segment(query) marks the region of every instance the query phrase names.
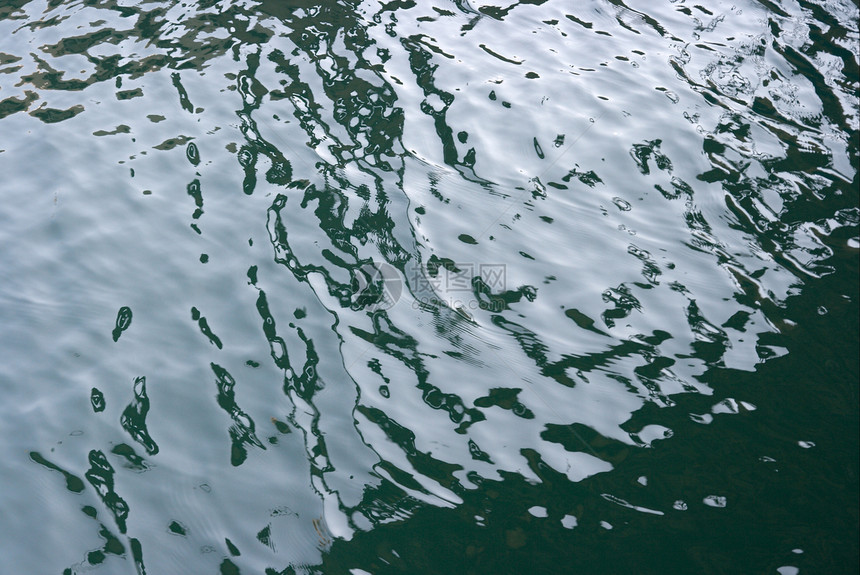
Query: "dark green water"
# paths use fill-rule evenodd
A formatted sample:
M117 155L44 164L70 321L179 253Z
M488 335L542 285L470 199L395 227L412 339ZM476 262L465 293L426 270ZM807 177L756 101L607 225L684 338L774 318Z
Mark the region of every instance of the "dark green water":
M860 442L858 260L860 254L858 8L852 1L528 1L510 4L463 0L367 2L241 1L0 1L0 573L212 574L790 574L858 572Z

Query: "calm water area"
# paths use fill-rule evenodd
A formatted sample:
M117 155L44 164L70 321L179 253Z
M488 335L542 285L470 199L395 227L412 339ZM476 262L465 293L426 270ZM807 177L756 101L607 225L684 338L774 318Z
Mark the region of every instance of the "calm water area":
M860 573L860 180L860 10L856 0L202 0L0 0L0 574L491 575Z

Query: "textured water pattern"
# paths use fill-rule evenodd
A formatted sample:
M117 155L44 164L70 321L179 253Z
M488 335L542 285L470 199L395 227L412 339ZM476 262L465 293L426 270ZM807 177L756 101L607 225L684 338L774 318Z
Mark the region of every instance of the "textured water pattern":
M45 1L5 0L0 7L0 571L10 573L512 574L517 573L848 573L858 571L858 87L858 7L848 0L485 1Z

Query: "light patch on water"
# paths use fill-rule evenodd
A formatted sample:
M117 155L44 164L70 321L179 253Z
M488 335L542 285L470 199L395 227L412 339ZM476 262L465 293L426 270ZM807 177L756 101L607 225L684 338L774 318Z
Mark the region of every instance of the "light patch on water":
M544 518L548 516L547 508L540 506L534 506L530 508L529 507L528 512L535 517Z
M578 525L578 521L576 517L572 515L565 515L561 520L562 525L567 529L572 529Z

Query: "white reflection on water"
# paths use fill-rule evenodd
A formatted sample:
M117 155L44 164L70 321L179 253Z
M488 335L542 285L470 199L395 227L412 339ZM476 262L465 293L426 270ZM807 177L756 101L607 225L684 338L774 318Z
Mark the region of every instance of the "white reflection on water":
M482 480L515 473L536 484L547 466L576 482L614 468L577 429L635 450L675 439L658 415L635 430L624 425L648 403L671 410L685 394L713 394L701 376L714 366L749 371L786 351L758 338L794 326L779 310L810 279L828 274L826 236L838 227L858 224L855 206L803 221L791 210L804 198L823 201L855 177L847 134L858 119L856 80L845 79L844 60L819 50L807 55L813 21L796 8L779 15L756 4L624 7L597 1L571 7L562 2L471 10L425 5L395 10L373 5L296 8L225 2L197 10L178 3L130 8L30 3L0 21L0 166L5 177L0 215L0 381L5 401L1 421L9 489L1 502L12 532L44 541L60 570L105 545L98 526L110 523L106 492L129 503L127 547L141 541L152 572L190 561L214 571L235 544L253 567L317 564L334 539L408 517L412 505L456 506ZM452 280L446 267L429 305L410 270L432 262L504 268L504 282L480 293ZM347 290L370 261L400 269L403 291L394 307L364 306ZM21 459L31 451L75 477L85 477L95 453L110 453L116 486L69 496L56 469ZM834 41L857 59L856 9L844 2L827 5L846 33ZM32 557L14 539L1 549L22 572L44 570L45 557ZM839 107L825 105L814 82L798 72L798 52L817 70ZM713 415L749 413L756 408L741 396L713 401ZM662 514L607 493L604 499L643 513ZM487 310L471 305L481 298L503 297L504 307ZM117 311L128 307L135 318L118 336ZM104 393L105 412L91 413L92 388ZM374 499L389 484L398 485L399 501ZM129 464L127 447L152 455L136 467ZM173 519L188 527L186 537L166 533ZM703 503L724 508L725 497L713 495ZM100 510L97 520L80 511L83 505ZM32 501L36 512L24 513L20 500ZM209 20L222 12L227 26Z

